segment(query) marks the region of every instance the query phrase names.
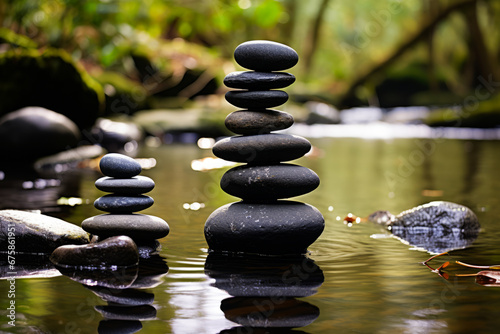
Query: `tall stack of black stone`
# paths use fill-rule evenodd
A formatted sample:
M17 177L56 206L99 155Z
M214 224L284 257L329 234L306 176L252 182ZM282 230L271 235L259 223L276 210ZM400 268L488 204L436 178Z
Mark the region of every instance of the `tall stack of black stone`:
M169 225L162 219L155 216L134 213L148 208L153 205L154 201L151 197L143 194L152 190L155 185L154 181L147 177L138 175L142 172L141 164L126 155L111 153L104 156L100 162L100 169L105 176L95 182L96 187L100 190L113 193L98 198L93 205L98 209L109 213L88 218L82 222L82 228L88 232L102 239L114 236L124 235L132 238L139 247L140 255L147 257L157 246L157 240L169 234Z
M236 252L275 255L306 253L308 246L316 240L324 229L324 218L317 209L304 203L282 200L307 193L318 187L320 178L308 168L284 162L303 157L311 148L311 144L302 137L272 132L290 127L293 123L293 117L288 113L270 109L288 101L288 93L277 89L287 87L295 81L295 77L290 73L279 72L293 67L298 61L298 55L292 48L279 43L267 41L250 41L239 45L234 52L235 61L243 67L254 71L236 72L227 75L224 82L228 87L238 89L226 93L226 100L237 107L245 109L236 111L226 117L226 128L239 135L221 140L214 145L213 152L218 158L247 164L233 168L225 173L221 180L221 188L228 193L243 200L223 206L212 213L205 223L205 236L211 251Z

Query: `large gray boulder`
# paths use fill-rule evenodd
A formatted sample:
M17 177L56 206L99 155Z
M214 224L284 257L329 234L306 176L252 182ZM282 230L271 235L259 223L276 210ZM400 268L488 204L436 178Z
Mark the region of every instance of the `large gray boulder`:
M17 253L42 254L49 254L58 247L63 245L74 244L79 245L89 243L89 234L82 229L80 227L57 218L30 212L14 210L0 210L0 253L5 253L12 249Z

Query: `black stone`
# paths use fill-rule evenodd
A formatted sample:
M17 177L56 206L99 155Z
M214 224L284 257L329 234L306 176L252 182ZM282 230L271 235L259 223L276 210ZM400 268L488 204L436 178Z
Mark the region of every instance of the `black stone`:
M100 161L99 165L102 173L107 176L118 178L130 178L137 175L141 173L142 169L140 164L132 158L121 154L115 153L109 153L104 156Z
M309 303L292 298L271 296L269 297L233 297L222 300L220 307L226 318L247 328L286 328L289 330L280 333L294 333L290 328L304 327L312 323L319 317L320 311L318 307ZM275 333L275 331L266 331L260 333Z
M210 250L215 251L238 252L273 255L294 254L302 254L306 252L308 246L318 238L324 229L324 219L320 212L312 206L303 203L288 201L278 201L270 204L255 204L240 202L224 205L213 212L207 219L204 230L205 236Z
M12 241L12 236L15 236L15 249L16 253L38 254L50 254L55 249L60 246L70 244L80 245L89 243L89 235L80 227L57 218L35 213L15 210L0 210L0 252L8 252L9 240L9 231ZM20 256L17 257L21 260Z
M305 155L310 150L311 145L307 139L298 136L282 134L272 134L267 134L248 136L236 136L223 139L217 142L213 147L213 153L218 157L230 161L257 164L269 164L297 159Z
M221 180L221 188L227 193L234 196L242 198L246 201L261 202L298 196L312 191L318 187L320 182L318 175L308 168L300 166L288 164L282 164L278 165L254 166L239 166L231 169L224 174Z
M272 296L289 297L307 297L315 294L324 281L323 271L306 255L278 256L265 256L216 252L209 252L205 264L205 274L216 281L211 284L235 297L268 297Z
M138 264L139 258L137 247L133 240L126 236L119 236L106 239L100 242L84 245L67 245L56 248L49 259L56 265L63 267L107 268L114 266L133 266Z
M158 239L167 236L169 232L169 225L162 219L155 216L139 214L103 214L85 219L82 223L82 228L88 232L103 237L107 237L117 235L126 235L135 240L150 239Z
M128 213L140 211L146 209L150 207L155 203L152 197L144 195L132 196L119 196L111 194L103 196L97 199L94 203L95 208L104 211L114 213Z
M96 286L84 286L93 292L102 299L107 302L112 302L112 303L130 306L139 305L148 305L153 304L154 300L154 294L140 290L134 289L119 289L107 288Z
M141 331L143 327L141 322L137 320L101 320L97 330L99 334L132 334Z
M287 87L295 82L295 76L289 73L281 72L265 72L243 71L233 72L227 75L224 79L224 83L227 87L240 89L257 90L264 90L284 88Z
M101 315L107 319L131 321L129 320L151 320L156 318L157 311L153 306L149 305L142 305L126 307L121 306L109 305L99 305L94 307Z
M258 40L241 43L235 50L234 55L235 61L242 67L258 71L279 71L288 69L296 65L298 61L298 56L297 52L288 46L280 43L270 41Z
M226 100L233 105L240 108L255 109L263 109L275 107L284 104L288 99L288 95L286 92L278 90L265 90L261 91L230 91L225 94Z
M155 183L151 178L144 176L139 175L131 178L125 178L125 179L109 177L103 177L99 179L95 182L95 186L101 191L110 192L117 194L126 195L137 195L149 192L155 187Z
M293 116L288 113L276 110L239 110L228 115L225 120L225 124L228 129L234 133L246 135L259 134L264 134L273 131L282 130L290 127L294 122Z

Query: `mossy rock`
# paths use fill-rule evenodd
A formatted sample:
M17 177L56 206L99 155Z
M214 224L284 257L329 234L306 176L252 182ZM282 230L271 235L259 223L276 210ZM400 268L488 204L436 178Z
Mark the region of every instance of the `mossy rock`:
M0 44L6 43L11 45L15 47L32 48L37 48L37 43L25 36L18 34L17 34L11 30L6 28L0 28Z
M66 52L62 50L48 49L44 51L16 49L8 51L0 55L0 72L2 76L0 83L0 117L12 111L28 106L40 106L55 111L68 117L81 129L90 127L102 111L104 104L104 94L101 86L88 75L84 70L80 69Z
M431 126L436 127L440 126L457 127L484 128L494 128L500 126L500 95L497 95L488 100L480 101L472 98L467 101L471 104L450 108L445 108L436 110L431 113L426 120L425 123Z

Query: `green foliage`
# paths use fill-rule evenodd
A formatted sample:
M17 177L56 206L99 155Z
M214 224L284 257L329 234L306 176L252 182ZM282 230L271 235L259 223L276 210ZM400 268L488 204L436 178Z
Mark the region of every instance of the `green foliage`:
M288 44L297 50L302 60L312 40L313 27L318 21L318 10L324 0L301 1L297 0L132 0L126 1L28 0L7 1L4 7L2 25L30 37L41 47L49 46L66 49L74 59L132 76L130 55L138 50L144 51L161 70L173 73L179 70L179 59L186 60L192 53L196 53L197 69L210 69L218 78L233 69L227 66L227 62L232 62L232 51L241 42L252 39L271 39ZM328 91L329 95L342 94L355 79L389 57L410 37L434 17L432 6L443 9L465 0L399 0L377 1L373 0L343 1L330 0L320 20L318 44L312 55L312 66L306 68L303 61L293 70L299 81L306 80L311 91ZM439 79L454 93L465 94L473 87L470 79L474 57L471 53L471 32L462 12L457 11L437 25L433 35L432 56L428 50L428 40L421 41L398 60L392 70L413 63L432 63ZM493 63L497 64L500 58L500 5L498 1L477 1L477 18ZM370 91L381 82L380 76L369 79L364 89ZM164 50L170 46L178 47L178 40L182 40L183 49L180 54ZM226 66L219 61L213 61L214 57L226 59Z

